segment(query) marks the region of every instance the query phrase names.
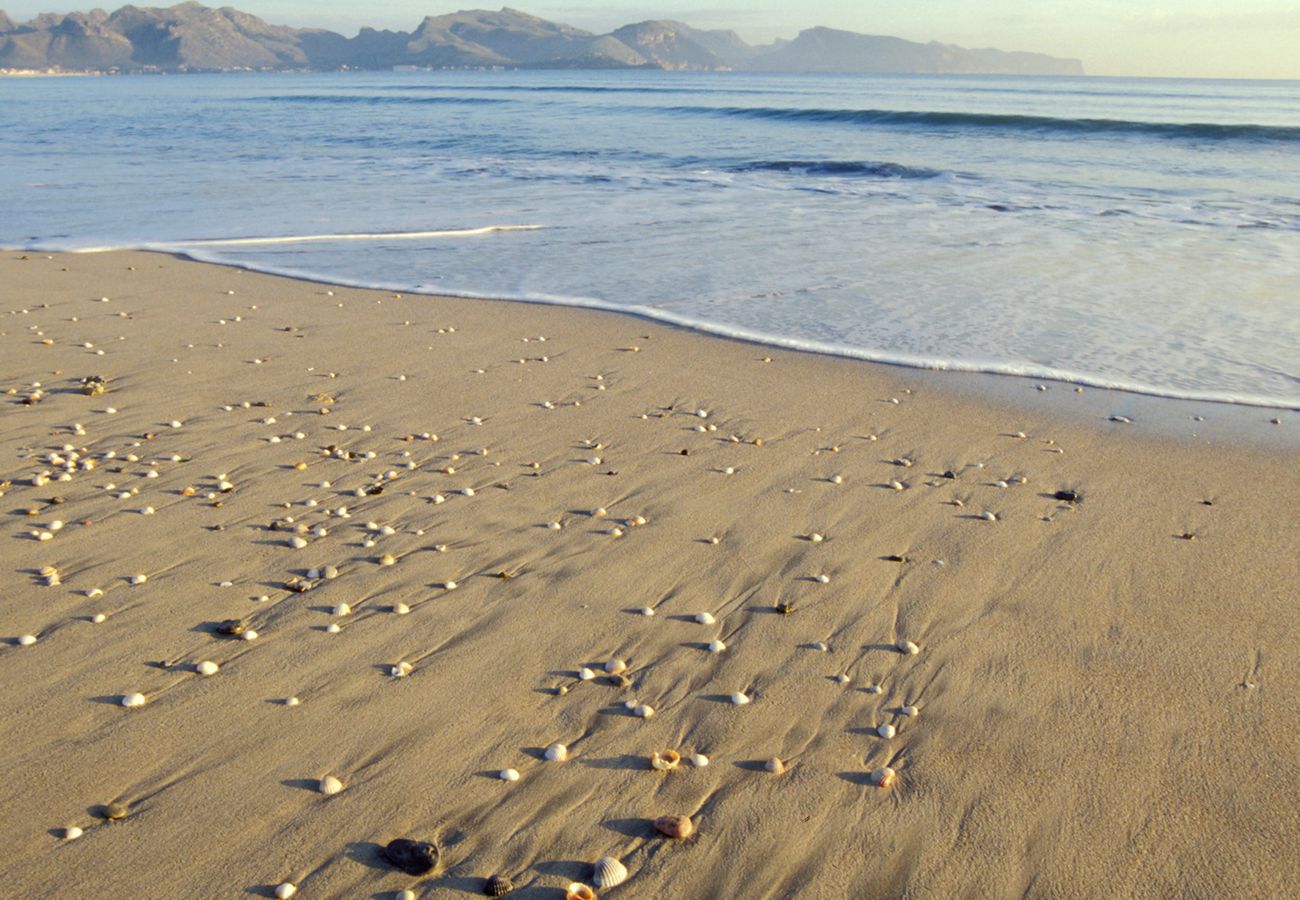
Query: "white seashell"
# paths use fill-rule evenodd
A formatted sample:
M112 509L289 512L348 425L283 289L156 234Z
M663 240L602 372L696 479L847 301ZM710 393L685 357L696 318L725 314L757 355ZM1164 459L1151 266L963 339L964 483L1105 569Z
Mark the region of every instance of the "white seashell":
M730 475L735 474L735 467L728 466L722 469L722 473L726 475Z
M568 756L568 751L565 745L557 742L547 747L544 752L544 756L546 760L554 762L563 762L567 760Z
M1008 483L1004 480L1000 480L994 483L996 488L1003 489L1009 487Z
M546 527L551 530L561 530L563 526L559 521L553 521L548 523Z
M811 645L811 649L821 652L828 652L829 648L827 644L823 642L816 642Z
M432 503L436 504L441 504L445 502L445 497L440 494L435 494L430 498Z
M710 653L721 653L727 649L726 645L723 641L715 639L709 643L707 648Z
M398 615L405 615L410 612L410 608L407 604L398 602L394 605L393 612Z
M866 692L870 694L881 694L883 689L881 685L877 684L873 684L866 687Z
M343 788L342 782L336 777L332 775L326 775L319 782L318 788L321 793L327 795L333 795L339 793Z
M628 879L628 869L618 860L612 857L606 856L598 860L594 866L593 882L597 888L609 888L619 885Z
M64 829L63 834L64 840L74 840L82 836L83 830L77 826L71 826Z
M705 755L700 753L693 754L688 758L692 766L702 768L709 766L709 758Z
M625 661L621 659L616 658L610 660L605 664L604 669L607 674L615 675L626 671L627 665Z
M205 676L210 676L216 674L219 670L219 665L211 660L205 660L200 662L196 665L195 670L198 674Z
M311 568L307 570L305 577L309 580L318 580L321 576L321 571L317 568Z
M285 900L292 897L296 894L297 888L293 883L285 882L277 886L274 891L274 896L280 900Z
M653 617L655 614L655 609L648 607L642 607L639 611L640 615L647 617Z
M476 492L474 488L468 487L461 490L460 493L464 496L470 497L475 496Z
M607 510L603 507L599 507L591 512L592 517L599 518L604 517L608 515Z
M395 900L416 900L416 894L411 889L405 889L395 894ZM403 380L406 376L402 376Z
M829 575L823 574L819 574L813 579L817 582L821 584L825 584L829 583L830 579Z
M900 639L895 645L899 652L908 655L916 655L919 651L919 646L909 640Z
M618 527L614 527L609 530L608 534L615 538L623 536L624 532L622 528Z
M808 540L813 543L819 543L823 541L824 537L822 534L815 532L809 534Z
M97 613L91 617L91 622L95 624L102 624L107 618L105 614L101 613Z
M442 585L445 590L453 590L458 587L458 583L453 580L449 580Z
M648 718L654 715L654 709L648 705L643 704L635 707L632 711L633 715L640 718Z
M919 709L915 706L909 705L901 708L900 712L904 715L910 717L916 717L919 713Z
M835 676L836 683L845 684L850 681L850 677L846 674L841 673Z
M708 612L701 612L696 614L695 621L700 624L707 625L714 624L715 620L714 616Z
M743 692L738 691L730 694L730 702L735 705L746 705L751 702L751 698Z
M901 482L897 481L891 481L889 484L890 489L894 491L900 491L904 490L905 486Z
M289 707L295 707L301 704L300 698L296 697L290 697L285 700L285 705Z
M140 693L130 693L122 697L120 702L123 707L130 708L135 708L143 706L147 702L145 696Z
M778 775L783 774L786 770L785 764L780 758L772 757L765 761L764 768L767 772Z
M894 726L890 724L882 724L876 729L877 733L881 738L888 739L892 739L896 734L896 730Z
M623 701L623 705L626 709L630 711L635 709L639 705L639 701L635 699L631 699Z
M147 575L143 574L138 574L130 577L129 583L133 585L139 585L147 582Z
M877 769L871 772L869 777L872 784L881 788L889 788L896 782L896 772L890 767L886 766Z
M102 589L96 588L92 588L85 592L85 597L92 599L100 598L104 595Z
M246 641L252 641L258 639L258 632L251 629L247 629L239 636Z
M838 485L843 483L843 477L837 474L835 474L829 479L831 483Z
M509 782L517 782L520 778L520 773L514 769L505 769L500 772L498 777L502 780Z
M325 631L330 634L337 634L341 632L341 627L336 623L332 623L326 627Z
M594 671L588 667L581 667L578 671L578 676L580 680L585 681L593 680L596 676Z
M295 549L300 549L304 548L308 545L308 541L301 536L295 535L288 540L288 545Z
M396 562L396 558L390 554L383 554L378 561L378 565L385 567L394 565Z
M37 642L37 637L30 634L25 634L18 637L17 640L18 645L23 646L31 646Z
M414 667L408 662L402 661L390 667L389 672L390 676L397 678L403 678L409 675Z
M333 607L332 612L333 615L342 617L350 615L352 611L350 605L346 603L340 603Z

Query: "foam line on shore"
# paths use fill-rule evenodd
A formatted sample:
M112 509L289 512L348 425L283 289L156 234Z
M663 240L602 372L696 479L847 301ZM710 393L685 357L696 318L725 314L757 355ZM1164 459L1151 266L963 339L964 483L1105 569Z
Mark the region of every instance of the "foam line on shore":
M435 238L480 236L500 232L541 230L544 226L536 224L516 224L512 225L492 225L473 228L394 232L354 233L295 235L188 240L148 243L135 247L104 246L100 247L61 248L62 252L92 253L109 252L125 249L161 250L168 252L186 248L259 246L289 244L339 242L348 241L411 240Z

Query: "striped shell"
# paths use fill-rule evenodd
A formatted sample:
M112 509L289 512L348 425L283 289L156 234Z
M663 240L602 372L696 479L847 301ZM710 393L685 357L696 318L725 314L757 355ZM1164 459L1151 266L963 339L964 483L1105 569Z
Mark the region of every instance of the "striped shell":
M593 879L597 888L608 888L616 886L627 880L629 874L627 869L617 858L606 856L599 859L594 865Z
M501 897L513 891L514 887L513 883L509 877L498 874L494 874L489 878L484 886L483 891L484 895L491 897Z

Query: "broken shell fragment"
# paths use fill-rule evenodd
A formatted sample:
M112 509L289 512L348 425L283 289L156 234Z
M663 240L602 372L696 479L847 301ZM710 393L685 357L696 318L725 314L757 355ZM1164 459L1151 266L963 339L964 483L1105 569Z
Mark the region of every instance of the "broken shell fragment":
M677 750L668 749L667 750L659 751L652 754L650 760L652 768L659 771L672 771L680 764L681 757Z
M655 818L653 825L657 832L669 838L677 840L684 840L694 833L695 827L689 816L681 815L666 815Z
M721 653L727 649L726 645L723 641L714 639L707 646L707 650L711 653Z
M608 888L616 886L627 880L629 874L627 869L617 858L606 856L601 858L594 864L593 879L597 887Z
M919 715L919 709L913 705L909 705L901 708L900 713L905 716L912 717Z

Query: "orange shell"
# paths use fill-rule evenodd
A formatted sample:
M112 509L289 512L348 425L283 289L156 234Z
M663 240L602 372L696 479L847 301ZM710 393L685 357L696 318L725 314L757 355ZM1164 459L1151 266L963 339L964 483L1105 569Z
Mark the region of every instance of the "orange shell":
M587 885L575 882L568 885L565 896L567 900L595 900L596 895L593 889Z
M652 767L657 770L664 771L670 771L676 768L681 761L681 757L678 751L671 749L667 749L652 754L650 759Z

